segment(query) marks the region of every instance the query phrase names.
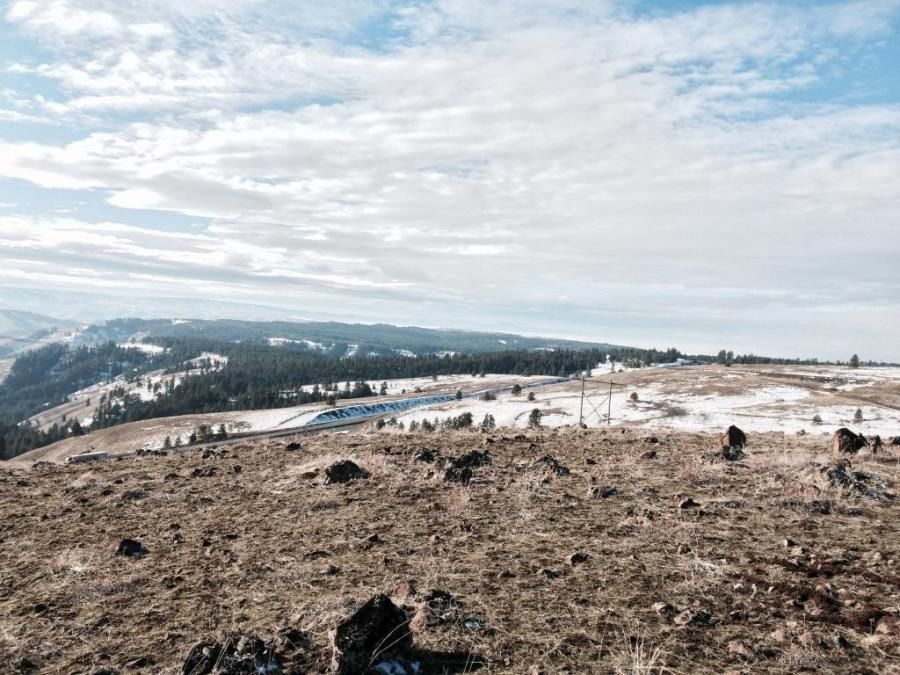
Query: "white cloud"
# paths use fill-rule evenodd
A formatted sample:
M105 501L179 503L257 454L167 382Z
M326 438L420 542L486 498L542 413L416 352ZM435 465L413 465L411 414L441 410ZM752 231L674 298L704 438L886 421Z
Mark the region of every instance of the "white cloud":
M66 120L92 120L80 140L68 144L0 142L0 174L46 187L100 191L114 207L165 211L210 220L198 239L177 240L150 230L113 231L106 225L56 220L38 237L36 220L23 220L5 244L36 261L78 254L98 275L113 274L166 290L166 277L256 299L275 289L303 288L303 301L346 302L349 311L372 312L360 298L378 297L383 318L409 322L410 301L430 312L454 311L489 322L499 316L528 316L527 306L549 315L590 317L601 339L620 318L634 328L657 316L661 341L690 313L698 326L730 335L730 324L741 324L742 349L755 349L753 331L783 321L795 330L837 310L868 321L900 298L892 260L900 246L896 225L900 188L900 102L849 106L833 99L799 104L785 98L828 80L834 61L869 49L865 39L884 35L896 21L898 2L877 3L858 19L852 3L809 8L762 4L714 5L688 12L638 16L611 3L531 1L506 5L454 0L410 6L381 19L402 33L376 50L340 39L376 16L368 3L348 3L311 19L309 33L281 25L272 4L253 2L231 5L154 2L151 10L131 2L83 2L78 7L59 1L14 4L6 16L27 28L66 32L57 60L17 67L59 84L58 96L41 104ZM744 326L741 311L764 317ZM296 11L314 16L316 6L303 4ZM782 339L777 328L758 341Z

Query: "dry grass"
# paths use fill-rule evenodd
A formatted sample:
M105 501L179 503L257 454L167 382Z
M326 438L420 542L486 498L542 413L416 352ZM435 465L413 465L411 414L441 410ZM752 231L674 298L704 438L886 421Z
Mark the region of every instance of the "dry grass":
M43 673L91 673L103 666L123 672L176 673L191 646L199 639L241 630L267 637L286 625L300 629L311 639L310 672L326 672L329 660L328 635L341 619L376 592L394 593L413 616L430 590L446 590L462 603L458 619L475 618L480 624L414 622L416 643L427 649L477 653L490 673L560 673L889 672L900 664L900 574L900 508L896 500L872 501L822 487L819 468L830 460L823 439L756 435L742 464L711 463L705 459L715 443L713 435L673 434L663 437L655 459L639 458L650 447L636 430L409 434L342 434L311 437L300 452L287 452L277 442L233 447L224 458L203 460L195 450L165 457L134 457L97 465L0 471L0 664L14 664L27 657ZM421 447L454 458L474 448L489 449L493 464L476 469L470 486L444 483L444 465L414 460ZM351 459L371 472L371 480L324 486L324 466L337 459ZM860 458L853 465L896 488L900 467L895 460ZM143 559L125 559L113 553L123 537L138 538L151 552ZM683 625L653 608L658 601L711 618ZM533 464L548 453L572 471L567 477L539 470ZM571 566L566 558L577 551L589 555L587 561ZM195 469L215 467L214 476L191 477ZM747 654L729 648L736 640L747 646ZM687 496L700 507L679 508ZM594 488L617 488L611 497Z

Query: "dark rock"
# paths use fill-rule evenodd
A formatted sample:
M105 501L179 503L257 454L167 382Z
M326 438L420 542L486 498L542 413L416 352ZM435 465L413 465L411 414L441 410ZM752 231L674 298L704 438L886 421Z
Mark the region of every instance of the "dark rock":
M736 462L745 459L746 455L741 448L735 447L724 446L707 457L710 462Z
M232 472L236 474L241 473L242 471L242 466L237 464L236 464L232 466Z
M864 447L868 446L868 441L863 435L855 433L846 428L840 428L835 433L832 439L832 450L835 455L856 454Z
M325 470L326 476L325 484L333 484L344 483L356 480L364 480L369 478L370 473L350 460L343 460L330 466Z
M596 486L590 489L590 497L593 499L604 499L620 495L621 494L618 488L607 486Z
M30 482L25 479L21 479L16 482L17 487L26 487L30 486Z
M285 446L285 450L289 452L295 452L302 449L302 443L295 441L289 443Z
M700 504L691 498L689 497L680 502L679 507L680 509L684 509L695 508L700 506Z
M639 455L639 459L646 460L654 460L657 458L658 454L656 450L649 450L644 452Z
M215 476L216 472L216 467L198 467L193 470L191 474L191 478L204 477L211 477Z
M591 558L588 554L581 552L575 552L567 557L567 561L570 566L575 566L582 563L586 562Z
M433 463L436 458L435 454L431 450L423 449L416 452L414 459L417 461L425 463Z
M412 637L408 627L408 618L405 612L394 604L388 597L382 594L374 597L367 602L348 619L339 625L334 633L332 664L333 670L339 675L360 675L367 672L375 662L389 657L391 653L399 653L412 647Z
M131 539L123 539L120 543L117 549L117 554L128 557L141 557L149 553L149 550L144 547L139 541Z
M649 436L644 438L644 442L651 444L659 444L660 442L659 438L655 436Z
M488 451L481 452L477 450L473 450L468 453L454 460L451 465L452 468L460 469L469 468L477 468L491 464L491 458Z
M720 447L724 449L726 448L740 450L747 444L747 440L746 436L742 430L731 424L720 439Z
M452 466L445 471L445 481L449 483L456 483L464 485L468 485L472 478L472 471L470 467L456 468Z
M14 665L15 671L24 675L29 675L38 672L38 666L33 661L26 657L21 657Z

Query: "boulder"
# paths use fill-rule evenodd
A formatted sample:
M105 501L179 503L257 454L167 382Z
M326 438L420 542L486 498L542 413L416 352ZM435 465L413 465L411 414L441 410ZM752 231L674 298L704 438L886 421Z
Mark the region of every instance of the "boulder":
M731 424L720 439L721 448L736 449L741 449L747 444L747 440L746 436L742 430Z
M846 428L840 428L835 433L832 440L832 453L837 455L850 454L855 455L863 448L869 445L867 440L863 435L855 433Z
M349 618L337 626L332 641L332 670L339 675L359 675L366 672L379 661L389 659L391 654L402 652L411 648L413 639L408 626L409 621L405 612L394 604L386 595L381 594L371 598Z
M369 478L370 473L350 460L343 460L330 466L325 470L326 476L326 484L344 483L356 480L364 480Z
M126 538L121 541L117 549L117 554L127 557L141 557L150 552L139 541Z

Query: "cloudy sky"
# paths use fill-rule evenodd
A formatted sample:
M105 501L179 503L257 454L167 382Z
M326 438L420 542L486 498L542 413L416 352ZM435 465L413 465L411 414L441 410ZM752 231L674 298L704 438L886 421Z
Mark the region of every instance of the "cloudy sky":
M727 347L743 352L900 360L900 44L900 0L740 2L573 0L416 0L14 0L0 4L0 285L8 301L14 287L196 300L198 309L223 300L282 308L272 318L326 315L351 320L502 330L706 351Z

